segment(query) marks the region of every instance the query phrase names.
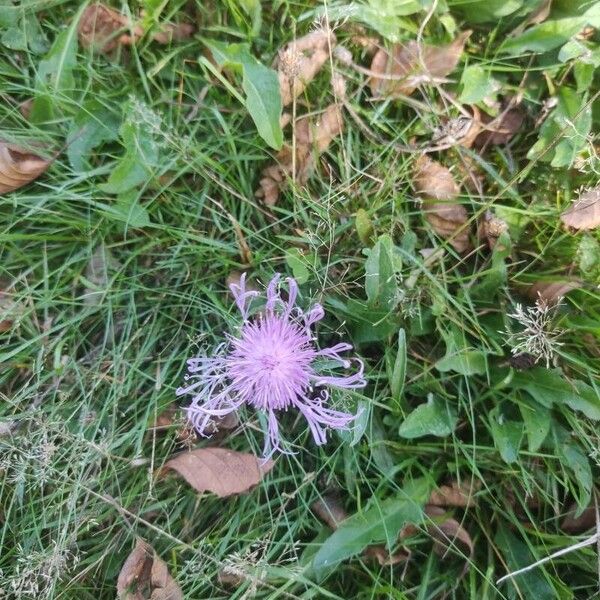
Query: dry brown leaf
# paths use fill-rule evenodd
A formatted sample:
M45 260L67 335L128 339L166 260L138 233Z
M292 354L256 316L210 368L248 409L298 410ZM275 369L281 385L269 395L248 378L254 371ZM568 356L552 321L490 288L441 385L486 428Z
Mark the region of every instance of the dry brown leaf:
M0 141L0 194L7 193L26 185L41 175L50 165L52 161L43 158L19 146L2 141Z
M416 190L423 198L423 206L425 217L436 233L446 240L460 253L470 249L469 230L465 225L469 219L466 209L461 205L452 201L459 194L459 187L448 169L439 163L423 154L416 162L414 176L414 185Z
M195 31L195 27L193 25L185 23L179 23L177 24L169 24L164 26L161 31L157 32L152 36L153 40L160 44L168 44L173 41L177 42L185 40L191 37Z
M449 485L442 485L431 493L428 503L430 505L444 507L471 507L475 504L473 495L476 490L476 486L467 485L466 483L460 483L456 481L452 481Z
M520 131L526 118L522 108L516 107L504 112L494 119L482 112L481 117L482 129L475 139L473 145L477 148L481 149L491 145L502 145L508 143L516 133Z
M579 534L596 527L596 509L593 504L584 509L581 515L577 516L576 515L578 507L576 503L573 503L569 508L566 515L561 524L561 529L566 532L572 534Z
M373 94L377 96L400 95L409 96L422 84L445 78L456 68L461 57L466 41L472 32L466 31L459 34L455 40L446 46L422 46L419 53L419 44L413 40L404 45L400 44L394 45L389 53L386 49L379 49L373 57L370 69L374 74L369 81L369 85Z
M392 553L382 544L368 546L363 553L364 557L376 559L381 566L392 566L406 561L410 558L410 554L406 551L402 550Z
M272 206L277 203L281 190L287 182L288 178L293 178L298 185L305 185L314 167L316 158L320 154L325 151L333 139L340 134L343 129L343 120L341 110L337 104L332 104L326 108L316 125L312 128L309 117L303 117L297 121L295 131L295 162L293 148L286 144L276 156L276 163L268 166L262 172L262 177L255 195L263 200L266 205Z
M582 284L581 280L574 279L572 280L564 280L551 282L541 281L534 284L527 289L527 295L534 300L540 299L550 304L554 303L571 291L580 288Z
M93 48L106 53L110 53L120 45L132 45L143 33L143 29L138 25L131 24L129 18L122 13L100 3L95 3L87 7L82 14L77 29L80 43L85 48Z
M209 491L220 497L225 497L246 492L260 482L265 474L271 470L274 464L271 460L261 465L261 460L252 454L238 452L224 448L208 447L182 453L167 462L163 469L172 469L180 475L199 493Z
M581 194L571 207L562 213L560 218L564 225L577 231L594 229L600 226L600 186L598 186Z
M425 513L435 522L427 524L426 529L435 541L434 550L439 554L443 556L458 542L462 543L468 551L468 557L471 558L474 552L474 544L467 530L455 519L447 516L446 511L441 507L429 505L425 507Z
M495 248L499 237L508 230L508 224L502 219L498 217L488 209L484 215L480 223L479 234L480 239L487 241L487 243L490 249Z
M157 554L150 544L139 538L135 547L124 563L119 574L117 582L117 595L120 600L183 600L183 594L180 588L168 571L167 566Z
M277 66L282 102L283 107L289 104L300 95L328 60L330 55L330 50L336 45L336 38L333 32L327 28L321 28L291 42L279 51Z
M338 495L330 493L323 494L323 495L311 505L311 508L316 515L326 524L330 527L335 530L342 521L346 519L348 515L342 505L340 497Z

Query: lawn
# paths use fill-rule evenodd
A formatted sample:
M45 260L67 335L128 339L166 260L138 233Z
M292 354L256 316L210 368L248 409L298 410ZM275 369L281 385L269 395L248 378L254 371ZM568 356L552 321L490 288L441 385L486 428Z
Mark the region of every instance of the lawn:
M268 599L588 599L599 594L600 571L597 552L600 395L600 77L600 4L585 0L338 0L332 2L236 0L142 0L101 5L71 0L0 1L0 599ZM285 400L297 376L299 403Z

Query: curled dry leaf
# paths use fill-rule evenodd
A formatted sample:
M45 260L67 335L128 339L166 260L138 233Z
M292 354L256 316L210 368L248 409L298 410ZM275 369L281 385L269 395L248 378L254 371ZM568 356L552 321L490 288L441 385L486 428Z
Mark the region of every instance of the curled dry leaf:
M342 505L340 497L337 494L329 493L324 494L310 506L311 508L316 515L326 524L334 530L338 527L340 523L348 517L348 515Z
M93 48L106 53L110 53L120 45L131 45L144 33L140 26L131 24L127 16L101 3L95 3L90 5L83 11L77 27L79 41L84 48Z
M369 82L372 93L377 96L401 95L410 96L422 83L430 83L444 78L456 68L461 57L466 42L472 31L466 31L459 34L455 40L446 46L420 46L414 39L405 44L394 45L389 52L384 49L379 49L373 57L370 69L374 73Z
M368 546L363 553L363 556L369 558L376 559L381 566L392 566L407 561L410 557L410 553L404 550L399 550L393 553L392 553L382 544Z
M455 519L447 516L446 511L441 507L429 505L425 507L425 514L432 519L433 523L427 524L426 529L435 541L434 550L442 556L449 552L454 546L458 546L457 542L460 542L468 552L468 558L472 558L474 551L474 544L470 535L466 529Z
M490 145L500 145L507 144L522 128L525 118L524 112L519 106L508 110L502 111L498 117L492 118L484 113L481 114L481 129L473 143L474 147L480 149L485 148Z
M459 188L451 173L446 167L423 154L416 162L414 174L414 185L416 190L423 198L423 205L425 217L438 235L445 239L459 252L464 252L470 248L469 231L466 225L468 218L467 210L461 205L452 201L459 194Z
M473 495L476 490L476 486L467 485L466 483L460 483L456 481L452 481L449 485L442 485L431 493L428 503L430 505L444 507L458 507L465 508L474 506L474 499Z
M275 205L278 200L281 189L285 186L288 178L292 178L298 185L305 185L314 167L316 157L327 149L332 140L343 131L343 122L341 110L335 103L326 108L318 122L312 128L309 117L303 117L297 121L295 131L296 140L295 149L295 162L293 148L286 144L276 156L276 163L265 168L262 173L262 177L255 195L263 200L266 205L271 206Z
M233 451L225 448L209 447L182 453L170 460L164 465L163 470L172 469L184 478L199 494L208 491L220 497L225 497L246 492L260 482L265 474L271 470L274 464L271 460L263 464L255 455Z
M594 229L600 226L600 186L598 186L581 194L571 207L562 213L560 218L564 225L577 231Z
M283 107L288 105L303 92L306 87L314 78L329 58L331 49L336 45L336 38L333 32L327 28L321 28L291 42L279 51L277 66L282 102Z
M119 574L117 582L117 595L120 600L183 600L184 596L180 588L169 572L166 564L156 553L152 546L142 539L138 539L135 547L124 563Z
M0 141L0 195L17 189L29 183L41 175L50 165L52 161L43 158L19 146L2 141Z
M576 503L573 503L569 508L560 526L563 531L572 534L580 534L597 526L597 522L596 509L593 503L589 506L585 508L581 514L577 517L577 512L578 508Z
M582 284L581 280L574 279L572 280L564 280L551 282L541 281L534 284L527 289L527 294L531 299L536 300L540 299L549 304L553 304L572 290L580 288Z

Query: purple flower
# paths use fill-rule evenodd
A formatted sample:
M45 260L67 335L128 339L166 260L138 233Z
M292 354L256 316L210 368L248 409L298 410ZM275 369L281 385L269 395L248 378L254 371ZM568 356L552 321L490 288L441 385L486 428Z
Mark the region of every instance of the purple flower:
M187 385L178 389L176 395L193 394L193 399L186 412L190 421L201 435L205 435L207 427L213 418L223 416L246 404L265 414L268 426L268 434L265 439L264 456L270 456L276 451L282 452L277 411L296 409L305 417L317 446L326 443L326 428L345 429L356 416L328 407L329 395L328 387L353 389L365 387L362 360L355 358L359 370L349 375L336 375L331 373L332 368L350 368L351 362L340 354L353 348L350 344L340 343L328 348L318 349L311 327L325 316L322 306L317 303L305 313L295 304L299 288L293 278L287 278L287 300L282 299L279 289L280 276L276 275L268 284L264 309L255 317L249 316L249 304L260 293L245 289L245 273L238 284L229 286L244 320L237 336L227 335L228 340L216 348L214 356L188 359Z

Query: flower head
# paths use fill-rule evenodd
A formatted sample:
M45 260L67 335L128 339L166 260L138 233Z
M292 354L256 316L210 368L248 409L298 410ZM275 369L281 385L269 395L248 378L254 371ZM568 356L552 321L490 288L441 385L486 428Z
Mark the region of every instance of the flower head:
M265 457L278 450L282 452L277 412L295 408L305 417L317 446L326 442L326 428L345 429L356 416L328 407L329 388L357 389L365 386L362 361L354 359L359 369L350 375L336 375L331 373L331 367L349 369L352 361L342 357L341 353L352 349L351 344L341 343L319 350L312 329L313 325L324 317L322 305L315 304L306 312L296 305L298 287L295 279L287 278L287 299L283 299L279 290L280 276L276 275L267 286L265 308L255 317L250 316L250 302L260 294L256 291L246 289L244 274L238 284L229 285L243 319L238 335L227 335L227 341L218 346L213 356L188 359L187 384L177 390L177 395L193 394L192 402L187 409L188 418L200 434L204 434L213 417L220 417L247 405L265 414L268 427L264 448ZM324 371L325 363L329 364L330 371Z

